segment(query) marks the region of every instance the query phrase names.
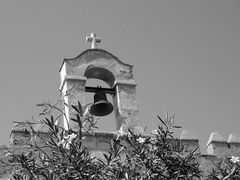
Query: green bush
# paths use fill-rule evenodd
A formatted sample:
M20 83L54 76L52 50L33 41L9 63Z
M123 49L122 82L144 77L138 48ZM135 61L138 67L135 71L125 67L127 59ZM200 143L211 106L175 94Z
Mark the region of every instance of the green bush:
M174 117L167 116L165 119L158 118L160 122L157 129L153 131L151 135L145 135L136 133L130 129L128 134L119 133L118 137L111 140L111 145L108 152L103 154L103 158L95 157L92 155L88 148L83 146L83 141L86 133L92 133L96 127L94 117L88 114L84 115L82 107L80 103L76 106L72 106L76 110L75 118L70 119L78 124L77 130L71 129L67 130L56 124L56 120L53 116L47 117L41 122L48 127L51 137L48 139L43 139L39 133L32 128L31 136L37 137L41 139L43 143L40 146L37 142L36 138L29 142L29 151L22 154L17 154L9 153L10 158L8 164L20 167L13 173L12 178L18 180L28 179L32 180L36 179L57 180L102 180L100 179L116 180L177 180L181 179L186 180L193 180L203 178L201 174L200 166L197 160L199 155L195 151L189 152L185 148L180 146L179 142L173 136L174 128L179 128L173 124ZM239 170L238 159L233 162L233 158L225 162L220 162L207 178L215 180L224 178L239 179Z

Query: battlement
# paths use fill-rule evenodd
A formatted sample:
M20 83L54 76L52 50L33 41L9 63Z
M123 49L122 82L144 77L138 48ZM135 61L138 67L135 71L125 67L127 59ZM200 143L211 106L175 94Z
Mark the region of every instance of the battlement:
M193 134L187 130L183 130L179 138L176 139L180 145L186 147L190 151L196 150L195 152L202 155L207 156L214 156L218 157L229 156L240 156L240 137L234 133L230 133L228 139L223 138L220 134L216 132L212 132L206 145L206 153L202 153L199 147L199 139ZM90 148L90 149L94 150L105 151L107 150L106 145L101 145L101 143L105 143L110 142L111 139L117 137L117 132L96 132L92 134L85 133L85 135L87 138L86 142ZM25 128L19 128L13 130L11 134L10 141L10 146L23 145L29 142L31 139L29 130ZM39 134L45 139L49 138L51 135L46 131L40 130ZM153 136L150 134L145 134L145 136ZM104 149L99 148L100 146L104 147Z
M199 140L191 132L187 130L183 130L179 138L176 139L176 143L185 148L189 151L195 151L199 156L199 162L204 173L204 174L208 174L214 166L212 162L216 162L219 158L235 156L240 156L240 137L233 133L230 134L226 141L219 133L215 132L211 133L211 134L207 143L206 148L207 153L205 154L201 153L199 146ZM86 137L84 141L83 145L89 148L93 155L100 157L104 154L103 153L108 151L110 146L110 141L118 136L118 133L114 132L96 132L91 134L86 133L85 135ZM14 152L20 153L24 152L27 148L26 144L32 141L36 141L36 137L31 137L31 133L28 128L24 127L18 127L17 129L13 129L10 140L10 147L3 146L5 147L0 148L0 159L2 160L6 159L6 154L8 153L8 149ZM42 128L38 130L38 134L44 139L46 140L52 136L46 129ZM5 176L6 174L10 174L13 168L2 168L0 163L0 170L0 178ZM150 134L145 134L145 136L153 136ZM42 143L39 138L38 143Z
M225 156L239 156L240 154L240 137L236 134L231 132L228 138L228 139L223 138L218 132L212 132L206 145L206 148L207 154L202 154L205 156L207 155L220 157ZM184 130L181 135L179 139L182 144L187 145L192 149L199 147L199 141L190 131ZM200 151L199 149L199 153L201 153Z

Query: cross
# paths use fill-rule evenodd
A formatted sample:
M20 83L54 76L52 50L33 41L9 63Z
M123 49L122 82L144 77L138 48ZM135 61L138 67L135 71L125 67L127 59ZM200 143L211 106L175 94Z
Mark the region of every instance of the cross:
M86 38L86 42L91 42L91 49L95 49L97 47L97 43L100 43L101 42L101 38L97 38L95 33L91 33L89 37L88 35Z

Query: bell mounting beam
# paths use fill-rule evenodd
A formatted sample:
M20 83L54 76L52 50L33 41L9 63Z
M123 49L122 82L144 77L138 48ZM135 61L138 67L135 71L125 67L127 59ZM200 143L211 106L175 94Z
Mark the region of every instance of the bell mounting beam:
M95 87L85 86L85 91L88 92L94 93L99 92L105 92L103 93L108 94L115 95L116 93L115 87L113 88L109 88Z

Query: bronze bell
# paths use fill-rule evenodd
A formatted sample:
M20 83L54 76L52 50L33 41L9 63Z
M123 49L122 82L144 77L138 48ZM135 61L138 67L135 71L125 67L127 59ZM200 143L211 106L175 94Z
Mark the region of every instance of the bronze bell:
M94 115L95 116L105 116L109 114L113 111L113 105L109 102L107 100L106 94L103 92L98 92L94 94L94 103L91 107L90 109L90 113Z

